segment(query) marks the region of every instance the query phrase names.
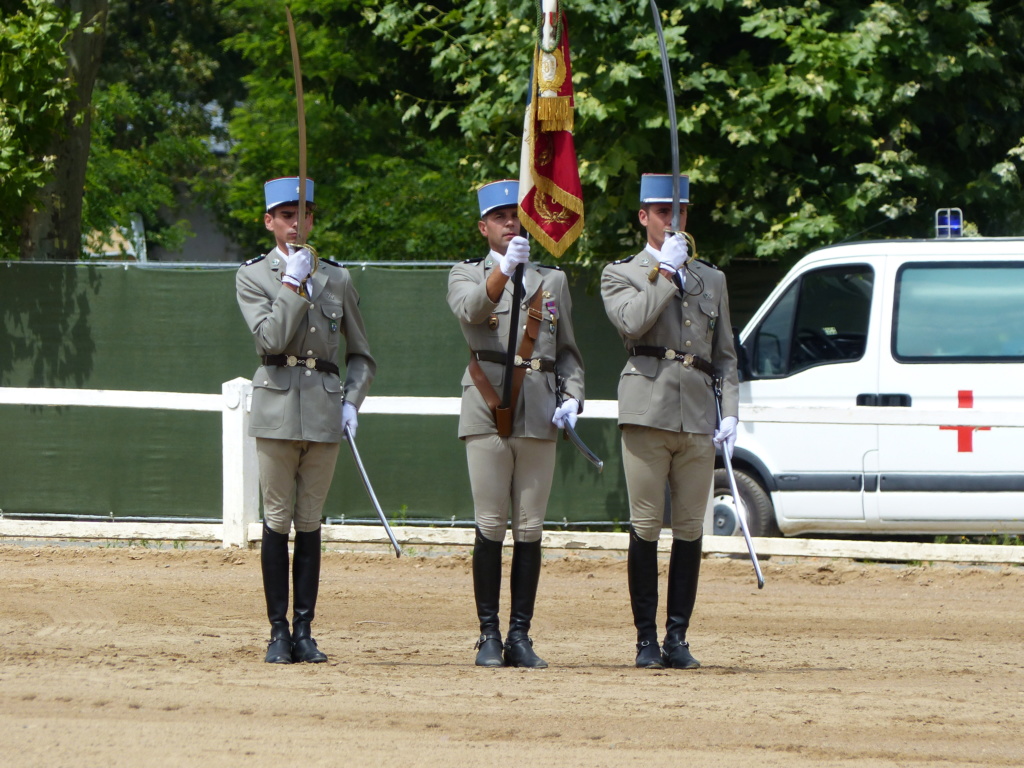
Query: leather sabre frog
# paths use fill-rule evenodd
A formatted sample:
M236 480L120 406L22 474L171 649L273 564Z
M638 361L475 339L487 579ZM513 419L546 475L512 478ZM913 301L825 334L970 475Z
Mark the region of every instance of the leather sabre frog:
M542 370L553 370L553 361L531 360L534 344L538 336L543 315L542 308L542 290L538 289L530 300L525 331L518 347L512 374L512 391L510 401L507 407L501 407L501 399L479 364L480 360L505 363L504 354L490 351L472 351L468 369L471 377L491 412L500 437L509 437L513 432L513 416L520 391L527 369Z

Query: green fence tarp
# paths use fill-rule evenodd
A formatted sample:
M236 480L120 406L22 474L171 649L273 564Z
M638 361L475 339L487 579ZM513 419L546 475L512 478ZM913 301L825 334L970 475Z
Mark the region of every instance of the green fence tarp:
M161 269L153 267L11 263L0 267L0 386L159 391L220 394L223 381L252 375L257 367L255 350L234 298L234 269ZM4 405L0 407L0 508L4 513L219 519L222 511L220 414L111 408ZM447 268L351 267L378 370L371 395L457 397L468 353L457 324L445 302ZM463 443L456 438L456 416L400 416L365 414L360 417L359 448L383 508L394 520L471 521L472 509ZM613 420L581 419L577 429L607 464L600 475L567 443L560 443L548 518L550 522L613 521L628 517L616 429ZM574 328L587 366L587 398L612 399L625 353L602 309L600 298L574 287ZM329 518L370 519L374 514L349 455L343 451L325 513Z
M256 350L236 304L234 289L235 268L193 269L86 264L72 265L8 262L0 267L0 386L158 391L219 394L223 382L239 377L251 378L257 366ZM222 506L221 421L218 413L79 407L0 406L0 509L4 513L160 518L220 519ZM351 266L378 371L371 395L457 397L468 351L445 300L448 268ZM473 517L463 443L456 438L457 416L360 415L359 446L379 500L393 520L471 521ZM615 522L629 519L615 420L582 418L577 427L582 438L606 463L601 475L568 444L560 441L548 522ZM624 350L605 314L598 294L573 286L574 326L586 366L587 399L615 399L618 374L626 359ZM330 519L373 520L374 514L349 455L343 450L325 512ZM729 272L734 325L746 320L780 276L777 266L759 265Z

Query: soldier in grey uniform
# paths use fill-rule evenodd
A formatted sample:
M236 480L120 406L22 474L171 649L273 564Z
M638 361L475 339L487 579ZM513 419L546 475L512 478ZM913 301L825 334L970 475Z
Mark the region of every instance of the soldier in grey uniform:
M738 422L738 379L725 276L711 264L689 258L687 243L681 235L666 235L672 216L672 176L648 173L642 177L639 219L647 234L646 248L636 255L605 267L600 287L606 312L630 355L619 377L618 396L623 462L630 504L628 583L637 636L637 668L695 668L700 666L689 650L686 634L695 602L701 559L703 521L712 490L716 445L731 453ZM666 634L663 649L659 649L657 635L658 582L657 547L664 517L666 482L670 490L672 542L668 581ZM685 229L688 199L688 177L681 177L680 229ZM718 426L713 378L722 379L722 423Z
M261 562L271 637L265 659L266 663L321 662L328 660L311 635L320 577L322 511L332 480L345 425L355 432L358 411L377 369L371 354L359 308L359 298L346 269L331 261L313 256L308 248L295 248L298 231L298 177L271 180L265 184L265 226L274 236L277 246L265 255L245 262L236 275L237 299L262 363L253 376L253 393L249 434L255 436L264 509ZM292 571L294 600L291 633L287 616L289 599L289 533L294 523L295 535ZM343 385L338 360L344 342L345 378ZM313 204L313 181L307 180L306 200ZM307 231L312 225L312 212L307 215Z
M547 667L547 663L534 652L529 635L541 567L541 534L553 477L556 435L567 420L573 427L584 402L584 366L574 338L568 280L559 269L530 262L529 242L521 236L517 212L518 182L506 180L487 184L478 191L480 210L479 230L490 246L488 255L456 265L449 274L447 299L469 346L471 359L462 380L463 391L458 435L465 443L475 512L476 534L473 556L473 585L480 630L475 663L479 666ZM516 336L517 354L513 377L511 418L507 427L497 426L494 405L503 389L513 295L512 274L520 263L524 268L524 290ZM503 648L498 616L502 546L510 515L513 544L511 571L511 610L506 641Z

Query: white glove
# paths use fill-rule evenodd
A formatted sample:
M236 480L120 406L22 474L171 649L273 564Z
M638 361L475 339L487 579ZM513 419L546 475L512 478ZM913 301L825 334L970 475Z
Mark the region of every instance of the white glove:
M358 427L357 408L346 400L342 405L341 426L341 431L345 437L346 427L350 429L352 437L354 438Z
M713 437L713 441L716 446L723 447L723 450L728 452L728 457L732 459L734 445L736 440L738 421L736 417L729 416L722 419L719 428L715 430Z
M551 422L559 429L563 429L567 422L570 428L574 428L578 418L579 404L578 400L574 398L569 398L556 408Z
M661 263L666 264L675 270L679 270L686 262L688 258L688 245L685 239L680 233L667 238L664 243L661 250Z
M299 248L289 245L289 254L287 266L285 270L285 276L293 279L301 283L309 277L312 270L312 255L308 248Z
M530 247L529 242L526 238L519 236L515 236L509 243L506 253L500 257L499 268L504 275L511 277L518 265L529 263Z

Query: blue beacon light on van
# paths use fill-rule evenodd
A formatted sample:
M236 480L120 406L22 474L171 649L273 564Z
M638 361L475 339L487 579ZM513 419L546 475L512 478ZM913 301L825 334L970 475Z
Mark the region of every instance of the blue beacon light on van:
M963 219L963 215L961 209L957 208L941 208L936 210L935 215L935 238L950 238L961 237L963 229L962 225Z

